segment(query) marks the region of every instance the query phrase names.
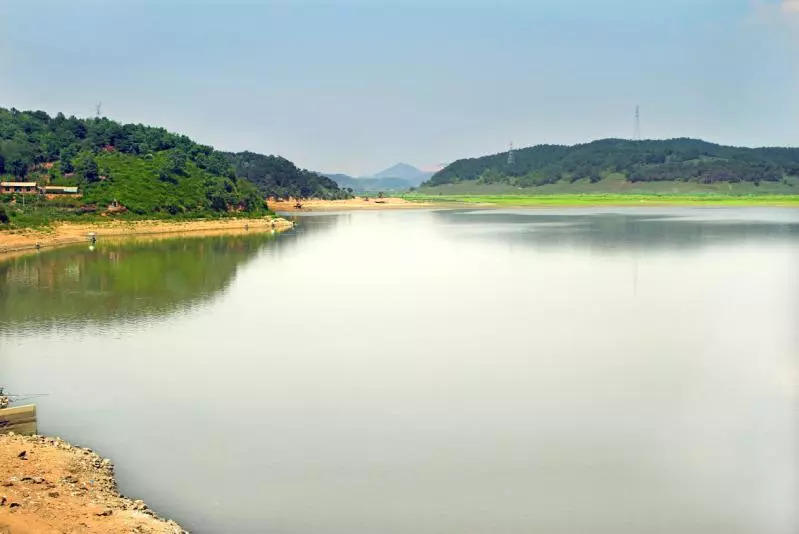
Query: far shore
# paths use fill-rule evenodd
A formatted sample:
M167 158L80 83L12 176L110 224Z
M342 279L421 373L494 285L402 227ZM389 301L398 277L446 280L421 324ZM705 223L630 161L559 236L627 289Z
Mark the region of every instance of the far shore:
M0 259L14 255L44 248L88 242L92 233L99 237L125 238L135 236L154 236L175 237L183 234L200 235L216 235L252 232L283 231L291 228L294 224L282 218L244 218L177 221L173 220L158 220L91 222L82 223L68 222L55 223L49 227L0 231Z
M298 208L296 199L284 200L269 199L268 204L269 208L277 212L333 211L399 209L411 209L445 207L451 207L451 204L438 203L433 200L417 201L411 201L397 197L387 197L383 198L362 196L343 200L330 200L310 199L302 200Z
M294 200L278 201L273 199L269 201L269 205L274 211L286 213L330 211L373 210L434 208L448 209L459 208L557 208L580 207L707 207L721 206L738 207L750 206L771 207L799 207L799 195L758 195L744 196L699 194L695 195L584 194L534 195L438 195L410 194L402 197L360 197L344 200L327 200L311 199L302 201L299 208Z
M460 194L436 195L417 193L402 197L408 202L434 202L441 206L453 207L458 205L469 208L478 207L498 208L595 207L712 207L720 206L739 207L753 206L766 207L799 207L799 195L733 195L711 194L647 194L601 193L550 194L532 195L502 195Z

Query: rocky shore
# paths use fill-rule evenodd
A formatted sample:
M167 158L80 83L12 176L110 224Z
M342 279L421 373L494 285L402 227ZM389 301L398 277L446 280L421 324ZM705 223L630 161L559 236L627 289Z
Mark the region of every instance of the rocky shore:
M142 501L122 497L116 489L113 464L89 449L74 446L58 438L35 436L26 437L11 433L0 436L0 534L99 533L181 534L185 532L176 522L160 518Z

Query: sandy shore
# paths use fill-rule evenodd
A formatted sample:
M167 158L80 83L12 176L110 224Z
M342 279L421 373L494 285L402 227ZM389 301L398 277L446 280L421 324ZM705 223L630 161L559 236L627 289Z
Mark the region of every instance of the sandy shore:
M137 221L118 221L87 223L59 223L43 229L0 230L0 258L15 253L55 246L77 243L87 243L89 233L95 233L99 237L158 236L170 237L183 234L210 235L245 232L269 231L273 230L282 231L292 227L292 223L282 218L256 218L250 219L224 219L179 221L159 220Z
M303 200L301 209L296 208L296 200L278 201L273 199L268 201L268 205L273 211L284 212L325 211L376 209L407 209L440 207L441 204L430 202L413 202L400 198L387 198L379 199L371 196L367 201L365 197L357 197L353 199L341 200L323 200L313 199Z
M0 528L0 533L12 534L89 533L114 534L118 533L175 534L185 532L174 522L158 518L142 501L124 498L117 492L111 461L101 458L91 450L75 447L57 438L26 437L9 434L0 436Z

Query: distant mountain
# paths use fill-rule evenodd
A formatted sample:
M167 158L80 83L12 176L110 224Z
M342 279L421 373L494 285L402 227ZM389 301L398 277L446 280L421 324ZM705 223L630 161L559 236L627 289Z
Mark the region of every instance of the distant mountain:
M648 182L691 182L702 184L748 182L758 185L762 182L787 182L789 177L799 176L799 148L744 148L719 145L695 139L680 139L635 141L618 139L605 139L573 146L551 145L540 145L514 151L514 162L509 162L507 152L475 158L457 160L437 173L423 186L433 186L463 182L472 182L476 184L505 184L518 187L532 187L558 183L566 185L584 182L596 183L611 177L631 183Z
M322 174L337 183L340 188L345 189L349 188L358 193L371 193L397 191L404 191L414 187L414 183L400 178L371 178L367 177L361 178L357 178L343 174Z
M411 165L404 163L397 163L397 164L389 168L375 174L370 178L399 178L407 181L413 186L417 186L431 177L433 173L425 172Z
M369 193L395 191L404 191L413 187L417 187L423 182L431 177L433 173L425 172L405 163L399 163L372 176L354 177L344 174L323 173L323 175L333 180L342 188L349 188L358 193Z

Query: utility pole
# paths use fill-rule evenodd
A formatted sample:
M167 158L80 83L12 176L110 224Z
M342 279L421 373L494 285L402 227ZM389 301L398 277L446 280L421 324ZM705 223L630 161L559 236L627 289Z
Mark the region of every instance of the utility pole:
M513 142L510 142L509 150L508 152L507 165L509 166L513 166L515 162L515 157L513 145Z
M634 141L641 141L641 137L640 114L640 108L637 104L635 109L634 132Z

